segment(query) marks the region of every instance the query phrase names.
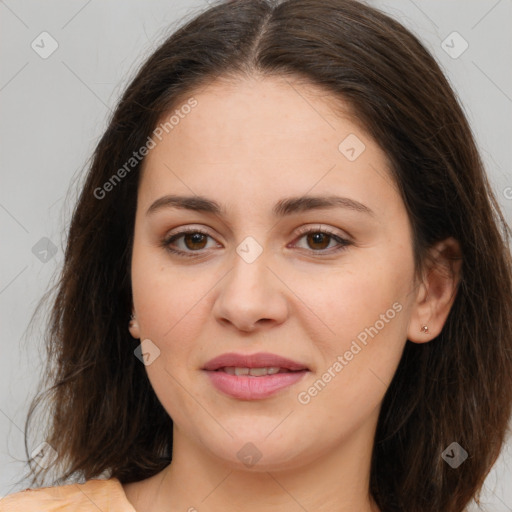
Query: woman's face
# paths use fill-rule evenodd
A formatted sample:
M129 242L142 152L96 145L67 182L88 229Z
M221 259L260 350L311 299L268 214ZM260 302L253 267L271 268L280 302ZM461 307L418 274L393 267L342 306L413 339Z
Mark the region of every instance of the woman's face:
M194 95L194 108L177 106L178 115L147 155L138 195L132 263L133 300L137 323L130 332L141 340L148 376L161 403L174 421L176 450L187 443L240 468L253 465L255 469L294 467L328 454L344 453L351 457L369 456L381 402L397 366L405 343L416 296L411 233L407 212L390 176L385 154L357 124L333 112L333 98L319 90L276 78L254 79L234 83L218 82ZM226 353L240 355L240 359L209 362ZM260 353L272 354L269 359L243 358ZM299 363L293 370L277 356Z

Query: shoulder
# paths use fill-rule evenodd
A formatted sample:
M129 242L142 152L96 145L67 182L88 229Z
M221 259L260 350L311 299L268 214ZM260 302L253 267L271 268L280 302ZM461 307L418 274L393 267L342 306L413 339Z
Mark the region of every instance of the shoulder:
M0 499L0 512L56 512L75 511L84 512L100 510L104 512L136 512L127 499L122 486L117 478L110 479L92 479L80 484L69 484L58 486L24 490L4 497Z

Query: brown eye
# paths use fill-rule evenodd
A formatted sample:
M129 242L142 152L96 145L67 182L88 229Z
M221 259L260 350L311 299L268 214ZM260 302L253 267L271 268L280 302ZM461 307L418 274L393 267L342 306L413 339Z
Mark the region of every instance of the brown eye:
M207 242L207 236L203 234L198 232L199 233L188 233L183 236L184 243L187 249L194 250L199 250L204 248Z
M336 234L331 232L326 229L321 230L317 228L315 229L303 230L300 234L299 238L294 244L295 247L307 250L316 256L331 254L344 249L353 243L350 240L343 238Z
M160 245L170 252L181 256L196 257L201 257L205 256L204 249L211 249L220 247L211 236L207 233L197 229L189 229L174 234L163 240ZM316 229L303 232L294 246L307 250L316 256L327 255L340 251L352 244L352 242L328 231L324 231ZM210 241L214 244L207 246Z
M215 241L209 234L198 229L189 229L174 234L162 240L161 246L172 253L180 255L193 257L201 255L204 249L210 249L216 246ZM214 245L208 245L210 241Z
M324 233L320 232L315 232L317 233L312 232L307 235L307 241L310 248L320 250L326 249L329 245L331 237L329 234Z

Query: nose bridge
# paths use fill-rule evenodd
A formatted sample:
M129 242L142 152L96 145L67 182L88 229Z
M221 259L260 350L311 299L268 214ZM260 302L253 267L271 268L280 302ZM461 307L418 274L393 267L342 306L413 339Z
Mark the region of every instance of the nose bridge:
M236 247L235 254L233 258L233 268L231 274L228 278L226 285L237 295L238 299L243 299L249 303L255 302L256 303L270 292L266 288L270 285L267 274L269 273L267 266L270 263L269 258L269 250L264 248L252 237L248 236Z
M260 320L272 320L279 323L283 321L286 315L286 299L282 293L280 281L274 277L267 265L271 265L270 251L264 248L252 237L246 237L237 247L233 259L232 269L223 281L215 304L214 313L220 319L227 321L244 330L250 329Z

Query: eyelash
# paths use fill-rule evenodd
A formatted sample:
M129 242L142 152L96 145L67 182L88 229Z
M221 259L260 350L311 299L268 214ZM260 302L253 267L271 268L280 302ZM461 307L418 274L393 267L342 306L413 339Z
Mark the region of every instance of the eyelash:
M180 256L196 258L204 255L199 251L185 251L178 249L172 248L171 244L180 238L187 234L200 234L212 238L209 233L199 228L186 228L167 237L162 240L161 244L163 248L172 253ZM333 252L332 248L315 251L316 250L309 250L313 254L320 257L326 254L338 253L344 250L353 243L351 241L343 238L327 229L320 229L304 228L298 232L299 239L309 234L326 234L339 244Z

